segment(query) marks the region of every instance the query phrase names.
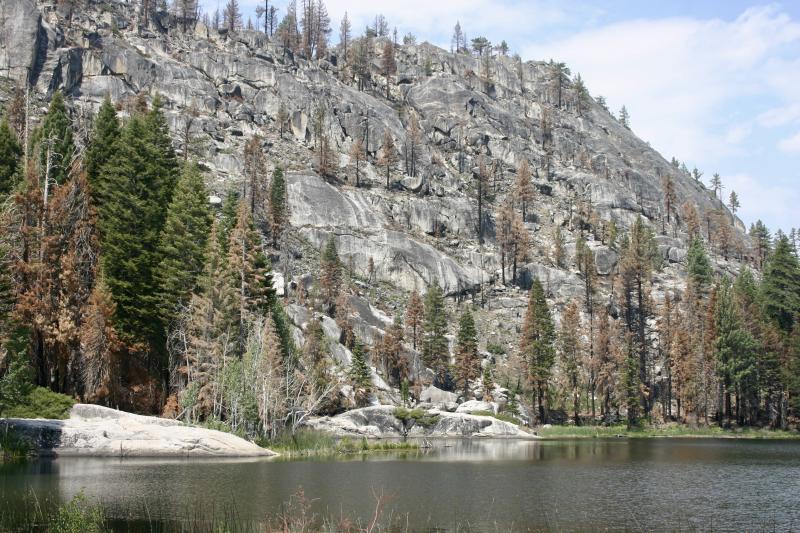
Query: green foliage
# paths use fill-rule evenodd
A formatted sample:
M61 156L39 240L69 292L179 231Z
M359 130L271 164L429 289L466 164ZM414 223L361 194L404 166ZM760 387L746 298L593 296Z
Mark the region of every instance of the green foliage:
M422 342L422 359L425 365L435 370L439 370L447 365L449 357L449 344L445 336L447 332L447 317L444 305L443 291L435 281L425 294L424 301L423 333Z
M7 461L24 461L31 453L31 447L29 442L14 431L4 424L0 426L0 464ZM2 520L0 520L0 528L2 525Z
M116 112L109 97L105 97L94 123L92 136L84 158L84 164L89 182L92 188L92 197L96 206L102 205L109 195L108 184L102 180L104 167L112 157L117 140L120 134L120 127Z
M462 314L459 321L459 328L456 341L456 383L459 389L467 394L469 386L469 381L476 379L480 376L480 359L478 353L477 336L477 332L473 316L468 307Z
M208 194L197 165L189 164L185 168L178 182L167 216L159 244L159 253L161 261L156 273L159 285L162 311L165 323L169 323L180 306L186 304L190 295L197 290L197 279L203 270L205 248L212 220L208 207Z
M552 368L555 362L555 328L549 307L546 300L543 287L538 279L534 279L529 295L529 300L525 318L523 325L522 336L520 343L520 353L528 365L529 378L539 386L543 386L550 378Z
M222 248L223 254L227 254L230 234L237 222L237 212L239 204L239 195L235 190L229 190L225 197L222 205L218 237Z
M5 118L0 123L0 199L12 190L15 182L20 159L22 151L14 133Z
M74 398L58 393L54 392L44 387L35 387L28 392L17 404L11 406L4 414L10 418L32 418L55 419L67 419L69 416L69 412L75 402Z
M780 236L777 241L773 252L766 264L762 286L763 299L767 316L785 333L791 333L800 310L800 265L789 241L785 236Z
M100 533L105 531L105 518L102 509L98 506L91 504L82 491L72 498L70 502L60 507L51 524L50 530L62 533Z
M369 389L371 385L371 375L369 367L367 364L363 346L360 342L357 341L352 352L352 361L350 371L350 377L355 386L360 388Z
M269 191L269 218L270 230L274 245L278 244L279 237L288 221L288 211L286 185L283 169L279 167L274 170Z
M708 287L713 280L713 271L709 259L699 238L694 238L690 245L687 256L687 271L690 278L697 288L701 290Z
M106 282L116 307L114 322L120 333L132 341L146 341L154 353L163 352L165 327L161 319L159 289L156 272L162 260L158 245L167 211L164 207L169 205L177 174L177 163L166 133L164 120L159 109L155 108L145 116L137 115L129 120L114 146L112 157L103 167L99 178L106 188L107 197L100 207L98 224L102 234L102 250L101 262Z
M406 426L410 428L413 424L418 424L425 428L434 427L441 417L436 414L430 414L426 411L419 408L413 409L409 409L402 407L396 407L393 411L393 416L402 422Z
M53 96L47 113L44 118L41 129L34 136L34 140L39 146L40 169L45 169L47 165L48 151L50 155L50 173L49 178L57 184L63 183L67 180L75 149L70 118L67 111L62 93L57 90Z
M320 283L323 302L327 309L329 314L333 316L335 309L335 301L340 291L342 280L342 265L338 253L335 240L332 234L328 240L324 249L321 255L320 264Z
M7 354L9 361L8 367L5 373L0 379L0 416L10 416L10 412L17 406L23 404L31 391L31 372L28 366L25 351L8 347Z

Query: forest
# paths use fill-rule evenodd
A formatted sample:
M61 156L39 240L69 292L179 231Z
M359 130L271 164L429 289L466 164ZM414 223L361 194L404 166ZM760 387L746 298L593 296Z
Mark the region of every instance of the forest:
M309 415L337 413L371 403L372 369L399 392L403 405L412 404L428 384L470 400L478 389L487 401L498 386L510 391L506 415L531 425L554 423L582 425L627 423L629 427L671 421L696 425L791 427L800 416L800 269L796 233L771 232L759 221L735 248L729 223L714 236L691 203L678 208L669 175L662 178L667 223L679 216L689 237L685 288L668 288L661 299L653 291L663 264L652 227L641 216L627 229L587 213L574 251L583 296L561 309L551 304L540 280L533 279L514 351L485 342L474 315L482 310L476 301L449 302L438 284L410 293L383 337L367 345L351 324L355 272L340 259L333 237L319 250L312 288L276 293L272 267L291 228L284 161L267 161L263 139L254 135L244 146L242 182L229 190L220 206L211 203L200 150L193 150L189 132L170 132L159 95L116 102L107 97L88 125L75 119L64 96L56 90L43 117L32 117L28 93L17 88L3 114L0 133L0 415L12 413L43 388L80 401L207 424L254 438L272 438L297 429ZM493 164L482 156L478 159L476 203L479 221L493 216L497 233L490 238L478 224L478 242L495 237L500 255L502 285L517 283L517 264L530 257L528 219L538 211L530 164L524 160L518 165L513 192L497 207L487 199ZM330 23L299 26L291 12L275 29L274 11L267 14L264 29L289 49L319 58L326 50ZM405 175L416 176L421 127L412 116L401 148L387 132L375 163L389 177L402 161ZM320 319L309 321L300 344L285 308L291 302L334 320L341 331L339 342L353 354L348 368L335 361ZM324 109L312 116L314 168L338 187L339 159L323 133ZM620 255L608 291L601 291L589 235ZM341 46L358 73L367 46L352 37L344 17ZM716 270L708 254L735 255L743 264L735 278ZM359 138L349 151L357 188L367 151ZM569 72L563 64L552 63L559 110ZM567 268L561 228L551 238L553 264ZM389 75L395 71L392 42L387 38L382 64L389 98ZM237 5L231 2L223 15L231 31L242 25ZM459 25L454 35L454 53L468 49ZM575 111L589 98L578 76ZM371 35L389 37L388 24L378 19ZM478 38L471 41L479 57L490 44ZM283 107L278 121L281 135L289 117ZM416 371L416 353L429 373ZM482 364L482 352L491 353L493 362ZM627 110L619 120L627 127Z

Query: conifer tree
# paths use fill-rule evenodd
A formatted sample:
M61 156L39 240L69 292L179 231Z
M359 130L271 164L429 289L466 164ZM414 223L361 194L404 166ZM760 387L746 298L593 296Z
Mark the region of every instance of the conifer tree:
M392 168L398 163L398 157L393 138L388 128L384 133L382 141L382 144L377 164L386 168L386 188L390 189L390 175Z
M391 83L390 76L394 74L397 70L397 64L394 55L394 46L391 40L387 40L383 46L381 58L381 69L386 81L386 99L389 100L390 96L390 87Z
M455 379L456 385L463 393L466 399L469 393L469 381L477 379L480 375L480 359L478 354L477 337L477 333L473 316L468 307L460 317L455 350Z
M157 271L160 293L162 315L168 324L175 315L177 309L188 303L190 297L197 287L196 282L204 267L204 253L212 219L208 206L208 193L198 167L194 163L186 166L179 180L172 199L159 243L159 253L161 261Z
M514 198L519 203L523 221L527 220L527 207L533 202L535 193L531 179L531 173L530 166L527 159L523 159L518 166L516 179L513 190Z
M108 96L103 101L94 122L92 135L84 159L84 164L89 182L92 188L92 196L95 206L100 206L109 193L104 190L108 187L100 180L103 168L112 157L115 143L120 135L120 127L115 110Z
M543 287L538 279L534 279L529 295L528 305L523 323L519 347L520 355L527 365L528 379L534 391L534 403L537 408L537 416L539 423L546 423L547 417L545 399L555 358L555 331L550 311L545 298Z
M350 159L355 168L355 186L360 188L360 180L361 164L365 159L365 151L364 144L361 138L359 137L353 140L350 151Z
M729 197L729 204L728 204L732 214L735 215L741 206L738 196L736 192L732 190Z
M288 209L288 203L286 185L283 169L278 166L274 171L270 185L269 196L269 209L268 214L270 230L274 247L278 247L281 235L287 225L289 216Z
M482 376L483 400L489 402L493 401L493 394L495 385L494 380L492 374L492 369L490 364L488 364L483 368Z
M9 193L13 188L22 151L15 134L12 130L7 120L4 117L0 122L0 200L5 195Z
M766 264L762 286L764 308L768 317L787 335L792 331L800 313L800 264L786 236L780 236L776 242L774 250Z
M438 386L447 386L447 368L449 361L449 344L446 338L448 320L444 306L444 294L436 281L425 294L424 303L424 316L422 340L422 362L436 373Z
M720 424L724 425L733 418L732 395L737 394L737 404L741 409L741 402L752 395L757 382L757 368L755 359L757 346L752 336L743 326L735 301L734 291L729 279L724 278L717 291L716 304L714 312L716 339L714 344L717 374L720 386Z
M276 302L276 297L272 282L271 264L265 254L247 202L241 200L237 214L237 222L230 235L227 253L227 278L237 294L237 305L231 322L238 328L239 338L243 344L246 331L246 321L250 313L265 314L272 310Z
M580 407L580 389L582 340L580 336L581 328L580 314L576 303L572 302L565 310L562 316L559 333L559 343L560 365L568 388L572 396L573 416L576 425L580 425L579 411Z
M416 288L410 295L406 309L405 320L405 326L411 330L412 347L416 351L422 331L424 312L424 307L422 299L419 294Z
M713 271L709 259L701 242L698 238L694 238L691 243L687 256L687 271L691 280L696 285L696 290L701 291L706 288L711 284L713 276Z
M42 170L49 168L51 173L47 176L54 184L60 184L66 181L75 151L71 122L61 91L55 91L40 131L36 134L35 138L39 145L39 163Z
M104 183L106 198L100 207L98 224L102 235L102 264L108 288L115 305L115 325L122 336L135 341L147 340L153 349L163 345L163 329L159 320L158 291L155 270L159 264L158 243L168 202L166 191L172 191L172 175L164 172L156 158L156 151L149 141L153 136L146 131L148 125L139 114L130 119L114 147L112 158L102 168L99 180Z
M343 278L343 268L337 251L335 239L331 234L322 253L320 261L320 285L323 304L326 308L329 315L333 315L335 311L335 305L336 299L340 291Z
M352 361L350 371L350 378L353 384L355 391L356 402L358 406L366 405L366 401L371 391L371 372L366 360L366 355L362 342L356 342L352 352Z

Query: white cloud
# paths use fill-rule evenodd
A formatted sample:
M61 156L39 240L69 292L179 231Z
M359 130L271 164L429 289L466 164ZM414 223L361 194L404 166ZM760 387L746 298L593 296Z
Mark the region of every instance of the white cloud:
M789 124L800 121L800 102L792 104L773 108L758 115L757 120L759 124L768 127L775 127Z
M743 122L753 118L736 116L737 100L767 95L778 104L792 94L797 101L797 86L773 80L794 66L779 55L788 47L800 47L800 25L772 6L749 9L733 21L680 18L628 21L578 33L558 42L528 46L522 56L542 58L554 57L567 62L574 72L581 72L592 94L603 94L615 109L625 104L631 113L633 129L643 138L667 155L694 162L715 160L738 152L740 143L746 140L749 126Z
M759 219L769 224L775 221L783 221L782 225L778 226L772 225L773 228L781 227L786 230L791 227L800 227L800 221L797 208L800 203L800 190L796 187L781 184L774 180L760 179L748 174L736 174L725 177L725 192L726 198L731 190L736 191L742 205L738 216L749 223Z
M794 154L800 154L800 131L795 134L787 138L781 140L778 144L779 149L785 153Z

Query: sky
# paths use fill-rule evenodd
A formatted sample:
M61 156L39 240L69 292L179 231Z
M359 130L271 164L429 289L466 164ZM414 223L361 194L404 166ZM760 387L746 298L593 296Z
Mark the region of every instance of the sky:
M612 111L627 106L633 131L669 159L673 156L704 172L705 182L717 171L723 178L725 199L735 189L742 205L738 214L747 225L761 218L772 230L800 227L800 0L773 3L733 0L671 0L665 3L636 0L410 0L388 2L376 0L326 0L335 28L346 10L358 31L381 12L401 35L412 32L420 42L425 40L448 49L453 27L458 20L470 38L483 35L493 42L504 41L525 60L554 60L566 62L573 74L581 74L592 96L604 95ZM239 0L247 18L263 0ZM283 14L289 0L270 0ZM218 6L217 0L201 0L211 13ZM339 42L336 29L332 41Z

